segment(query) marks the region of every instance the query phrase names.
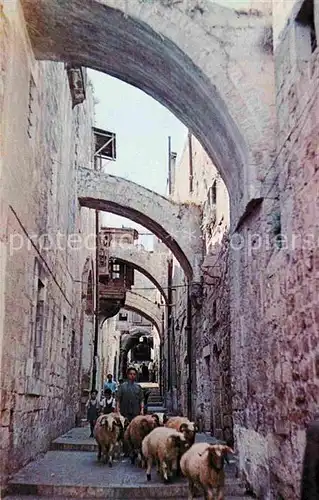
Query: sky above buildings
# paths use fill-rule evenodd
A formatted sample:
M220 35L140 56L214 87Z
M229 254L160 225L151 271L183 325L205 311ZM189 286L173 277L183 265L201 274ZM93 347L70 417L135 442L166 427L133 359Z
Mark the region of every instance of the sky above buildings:
M104 163L104 172L126 178L163 195L167 194L168 152L168 136L171 136L172 146L172 151L177 152L179 159L187 136L187 130L177 118L158 102L140 90L128 84L107 75L88 69L89 76L93 84L96 102L95 111L95 126L116 133L116 139L117 157L116 161L109 161ZM145 231L141 226L111 214L103 215L103 225L136 227L140 231ZM152 238L145 237L140 240L149 250L152 246Z

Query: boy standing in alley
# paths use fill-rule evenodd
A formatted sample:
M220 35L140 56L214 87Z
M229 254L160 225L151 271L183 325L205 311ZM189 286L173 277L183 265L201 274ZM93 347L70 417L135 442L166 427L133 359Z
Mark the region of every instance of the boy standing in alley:
M91 395L89 399L86 404L87 412L87 421L89 421L90 425L90 437L93 437L93 430L97 419L100 413L101 409L101 407L97 397L97 391L92 389L91 394Z
M107 380L104 384L104 390L108 388L111 389L113 395L115 393L117 389L117 385L113 378L112 374L108 374L107 376Z
M136 378L137 374L136 370L133 366L128 368L127 373L127 381L122 384L119 388L116 396L117 404L116 410L131 422L135 416L144 414L144 397L142 387L136 383Z

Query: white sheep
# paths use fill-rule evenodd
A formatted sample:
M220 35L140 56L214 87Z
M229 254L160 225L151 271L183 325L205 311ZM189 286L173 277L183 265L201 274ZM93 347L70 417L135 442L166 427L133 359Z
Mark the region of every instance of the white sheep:
M183 434L175 430L164 427L158 427L150 432L144 439L142 443L142 453L147 462L147 468L146 473L148 482L151 480L151 469L154 460L157 464L158 471L166 483L169 481L178 468L179 457L188 449L188 443Z
M114 413L109 414L99 416L95 425L93 433L96 440L98 444L98 460L100 460L103 454L105 462L109 461L108 462L110 467L112 467L113 461L113 457L116 450L117 445L120 438L123 433L124 420L123 425L120 416Z
M188 450L183 455L180 462L181 472L188 478L189 488L189 500L193 500L195 493L195 487L199 486L204 490L205 500L224 500L224 484L225 480L224 471L224 459L227 453L234 453L230 447L220 444L212 445L208 443L196 443ZM216 491L216 498L213 492Z

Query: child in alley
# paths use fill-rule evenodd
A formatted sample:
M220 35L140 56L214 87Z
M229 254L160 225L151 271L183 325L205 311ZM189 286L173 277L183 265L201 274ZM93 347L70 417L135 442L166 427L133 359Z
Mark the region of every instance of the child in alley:
M86 404L87 412L87 420L90 424L90 437L93 437L93 430L97 419L101 411L101 406L99 400L98 402L97 394L98 394L96 390L92 390L91 393L90 397Z
M107 414L111 413L115 411L116 403L115 399L110 388L106 388L104 391L104 396L101 401L101 406L102 412L103 414Z

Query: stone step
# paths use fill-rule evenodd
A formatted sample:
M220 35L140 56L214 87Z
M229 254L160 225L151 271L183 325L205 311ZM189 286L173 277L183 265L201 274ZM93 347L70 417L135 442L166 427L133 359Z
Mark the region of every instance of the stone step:
M152 405L148 405L148 413L152 413L156 412L161 413L166 413L166 408L160 405L150 404Z
M98 448L97 444L95 441L91 443L70 443L56 440L51 444L50 449L52 451L58 451L56 450L65 451L80 451L93 452L97 452Z
M98 498L108 500L142 500L140 499L150 500L154 499L161 500L186 500L188 497L188 489L186 485L182 487L172 484L166 485L156 485L143 487L119 486L112 486L108 488L95 488L91 486L86 487L70 486L54 486L38 485L31 489L17 489L5 499L13 499L24 498L29 500L32 498L37 499L42 498L58 500L71 499L93 500ZM226 485L225 490L225 500L248 500L253 498L246 495L242 491L229 493L229 489ZM199 500L205 497L195 497Z
M48 497L43 496L23 495L11 495L4 497L7 500L47 500ZM249 500L253 497L240 495L241 496L227 496L226 500ZM79 497L74 496L68 497L54 497L54 500L78 500ZM186 497L177 497L173 500L186 500ZM172 498L170 497L166 497L162 496L159 500L167 500ZM86 498L81 498L81 500L93 500L94 497L88 497ZM130 500L140 500L140 497L131 497ZM201 500L205 497L197 497L196 496L197 500Z
M50 451L43 456L29 464L11 478L9 482L9 494L13 496L30 495L57 499L61 497L89 499L102 498L111 500L158 499L166 500L170 499L187 498L187 483L185 479L178 478L168 485L163 484L154 467L152 471L152 480L147 483L144 470L132 465L128 459L116 461L111 469L108 465L97 462L96 453L88 452ZM243 497L243 490L234 475L233 467L226 468L226 479L225 492L226 498L233 496Z

